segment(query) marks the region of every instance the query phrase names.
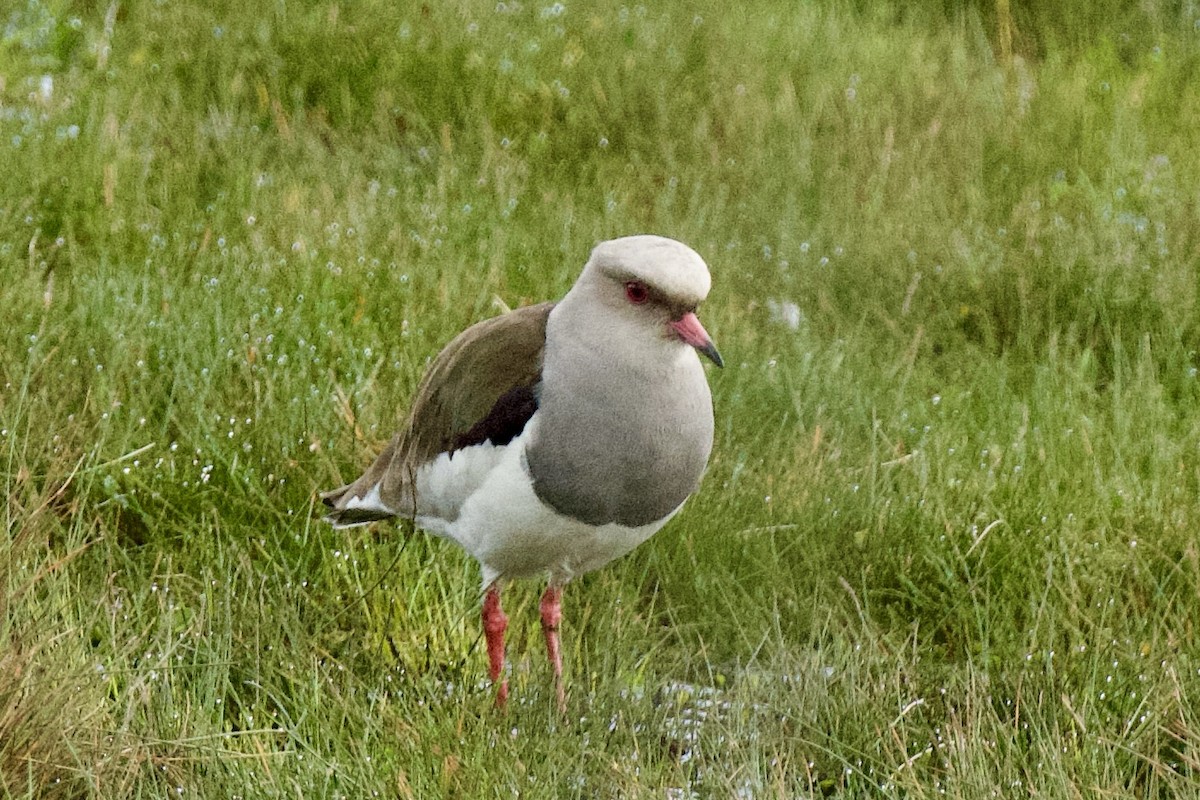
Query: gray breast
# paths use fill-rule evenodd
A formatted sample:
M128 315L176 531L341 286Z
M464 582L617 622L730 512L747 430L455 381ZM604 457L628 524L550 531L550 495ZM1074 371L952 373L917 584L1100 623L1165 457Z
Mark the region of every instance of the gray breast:
M697 488L712 446L713 421L710 391L698 360L691 358L678 361L670 375L600 374L594 371L560 376L543 382L537 427L525 451L536 495L558 512L596 526L612 522L632 527L658 521L675 509Z

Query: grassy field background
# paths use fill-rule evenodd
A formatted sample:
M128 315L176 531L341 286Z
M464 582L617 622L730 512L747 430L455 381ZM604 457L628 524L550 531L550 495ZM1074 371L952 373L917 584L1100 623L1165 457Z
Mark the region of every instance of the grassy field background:
M347 2L271 3L17 1L0 12L0 472L5 500L0 548L0 794L10 798L275 797L1200 797L1200 549L1200 139L1200 10L1191 2L710 3ZM712 372L718 439L703 489L667 529L629 557L568 587L564 635L570 714L559 719L540 643L534 583L510 589L514 704L494 713L479 632L477 567L445 543L393 527L335 532L315 520L314 492L353 476L389 436L428 360L457 330L502 308L562 295L597 240L635 232L657 232L690 242L711 263L715 288L701 315L728 362Z

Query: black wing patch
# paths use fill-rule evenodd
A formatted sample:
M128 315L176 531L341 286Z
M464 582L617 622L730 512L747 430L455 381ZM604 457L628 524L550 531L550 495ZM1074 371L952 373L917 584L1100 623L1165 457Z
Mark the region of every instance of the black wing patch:
M465 432L454 438L448 450L451 455L458 450L490 441L495 446L507 445L522 432L526 424L538 408L538 400L535 386L517 386L504 393L496 402L486 416Z

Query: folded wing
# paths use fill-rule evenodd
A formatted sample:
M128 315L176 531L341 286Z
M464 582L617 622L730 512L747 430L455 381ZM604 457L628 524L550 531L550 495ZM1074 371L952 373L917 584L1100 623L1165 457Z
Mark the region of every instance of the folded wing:
M487 442L497 445L506 444L518 435L537 408L537 389L541 376L547 318L554 304L549 302L521 308L473 325L450 342L434 360L420 384L406 423L363 475L350 484L320 495L329 510L326 519L338 527L358 525L394 516L413 517L421 513L421 502L414 489L415 471L440 455Z

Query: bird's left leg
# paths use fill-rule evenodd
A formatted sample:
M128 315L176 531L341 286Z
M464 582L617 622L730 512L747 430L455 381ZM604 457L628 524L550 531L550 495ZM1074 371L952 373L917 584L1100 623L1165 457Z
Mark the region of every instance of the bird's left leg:
M508 681L502 678L505 656L504 635L509 621L501 608L499 582L495 581L486 590L482 610L482 619L486 639L489 662L489 676L496 689L496 707L504 707L508 696Z
M545 638L548 658L553 666L557 704L561 712L566 710L565 693L562 676L562 662L559 631L562 616L561 605L562 587L552 583L541 597L540 610L543 633Z

